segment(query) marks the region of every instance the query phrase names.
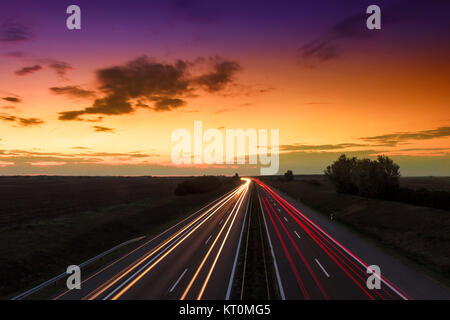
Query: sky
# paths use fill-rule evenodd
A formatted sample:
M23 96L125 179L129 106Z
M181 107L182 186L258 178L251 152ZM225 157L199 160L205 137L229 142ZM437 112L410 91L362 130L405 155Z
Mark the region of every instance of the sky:
M0 175L33 174L90 175L142 175L259 174L259 165L246 164L174 165L170 153L175 144L171 139L172 132L180 127L192 131L194 122L201 119L204 129L279 129L280 174L289 169L296 174L318 174L343 153L352 156L373 158L380 154L390 156L398 163L403 176L450 175L450 5L447 1L355 1L252 1L165 0L91 1L17 1L1 1L0 8ZM374 3L381 8L381 30L366 29L366 8ZM66 8L73 3L81 8L81 30L68 30Z

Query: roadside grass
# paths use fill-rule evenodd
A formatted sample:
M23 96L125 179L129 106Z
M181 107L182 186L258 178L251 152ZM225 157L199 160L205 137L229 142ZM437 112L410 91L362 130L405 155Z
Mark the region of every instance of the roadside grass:
M450 192L450 177L401 177L400 180L400 186L414 189L418 189L423 188L427 189L431 191L445 191Z
M325 177L318 176L313 178L309 177L296 176L294 181L286 182L276 178L264 179L266 183L287 194L297 200L325 215L334 214L334 219L360 234L373 243L411 265L422 272L448 286L450 285L450 212L421 206L415 206L397 202L372 199L351 195L336 193L330 184L326 181Z
M222 194L232 189L236 184L230 183L207 193L176 197L173 192L179 179L166 178L147 181L148 189L155 192L141 193L140 198L134 195L134 200L118 197L110 200L104 197L105 187L96 192L104 198L105 207L97 206L94 210L74 211L68 210L66 214L59 213L50 212L37 216L27 216L21 211L18 221L13 220L14 215L9 212L10 223L0 225L0 297L5 299L31 288L65 271L67 266L80 263L127 240L144 235L150 237L164 230ZM84 198L70 200L70 205L77 207L83 202ZM43 202L41 206L51 211L52 207ZM120 179L113 182L122 189ZM95 183L101 184L101 178L96 178ZM134 178L123 178L130 182ZM112 181L105 178L104 183ZM43 199L47 199L48 193ZM69 198L68 194L63 196Z
M149 238L145 237L145 238L139 241L131 243L115 250L84 267L81 270L81 279L82 281L102 269L106 266L112 263L121 257L144 243ZM22 299L23 300L46 300L51 299L58 295L67 290L66 282L68 275L67 276L49 285ZM14 293L14 294L6 298L10 298L15 296L23 292L23 290ZM65 272L62 269L60 273Z

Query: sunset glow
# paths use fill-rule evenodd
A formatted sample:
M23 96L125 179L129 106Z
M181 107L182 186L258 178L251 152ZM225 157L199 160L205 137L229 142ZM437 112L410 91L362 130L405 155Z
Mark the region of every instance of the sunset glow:
M83 11L82 30L68 30L65 26L65 3L60 1L24 1L2 2L0 9L0 174L127 175L179 175L212 173L223 174L260 174L254 165L174 165L171 160L171 133L178 128L192 130L194 121L201 120L205 128L280 129L280 174L289 168L296 173L321 173L326 165L343 153L360 156L389 155L399 164L403 175L450 175L450 59L448 3L442 2L426 7L419 1L405 10L394 1L378 1L385 10L382 31L365 30L365 1L334 2L316 1L304 4L300 1L245 1L192 1L183 5L178 1L131 1L127 11L108 1L76 1Z

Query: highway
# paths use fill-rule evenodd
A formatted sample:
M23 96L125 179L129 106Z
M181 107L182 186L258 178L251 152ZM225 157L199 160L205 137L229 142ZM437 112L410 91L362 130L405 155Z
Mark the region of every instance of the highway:
M263 213L264 222L273 254L278 285L283 299L366 299L375 300L410 299L408 295L386 278L376 273L373 276L380 280L381 289L369 289L366 282L371 274L367 273L367 264L320 228L280 195L258 179L255 179L258 195L259 204Z
M313 299L369 299L374 300L411 299L407 294L383 276L377 274L373 275L381 282L381 289L369 289L365 281L372 275L367 273L367 264L324 231L279 194L258 179L244 179L245 183L205 206L185 219L106 266L83 280L80 290L67 290L57 295L53 299L113 300L168 299L185 300L215 299L220 300L229 299L233 281L235 277L239 251L241 247L251 192L257 192L258 203L252 205L261 207L263 224L272 256L279 294L282 299L294 300Z
M235 189L204 207L177 224L84 279L82 278L81 289L75 290L65 290L52 299L114 300L121 299L129 300L152 299L225 299L229 297L237 263L237 257L240 247L249 198L251 180L243 178L244 183Z

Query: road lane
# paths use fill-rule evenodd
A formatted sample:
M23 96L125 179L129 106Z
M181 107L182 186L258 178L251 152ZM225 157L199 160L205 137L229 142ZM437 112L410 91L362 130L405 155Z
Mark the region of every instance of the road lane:
M81 290L65 291L54 298L59 299L180 299L188 284L187 281L192 281L192 288L188 289L189 298L224 299L227 290L239 239L241 228L244 222L249 195L250 180L246 180L244 184L209 204L179 223L89 277L83 281ZM209 290L210 283L214 284L215 290ZM191 280L197 271L196 279ZM200 269L200 263L205 261ZM209 251L208 258L204 258Z
M256 179L258 193L264 217L267 223L268 233L272 243L280 272L282 285L286 299L408 299L407 295L388 280L382 277L382 290L371 290L367 288L366 281L369 276L366 272L367 266L354 254L343 247L305 217L293 206L263 183Z

